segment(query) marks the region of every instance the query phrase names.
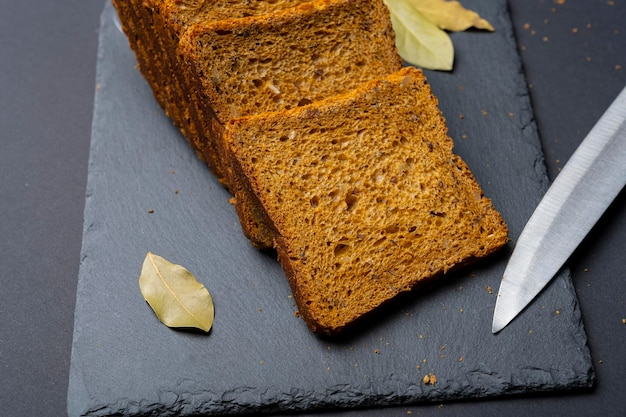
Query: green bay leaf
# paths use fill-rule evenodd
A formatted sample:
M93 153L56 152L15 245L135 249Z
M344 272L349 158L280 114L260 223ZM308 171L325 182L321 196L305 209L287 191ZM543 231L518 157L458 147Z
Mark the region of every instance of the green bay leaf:
M451 40L447 33L429 20L408 0L384 0L389 10L392 23L396 36L396 46L401 57L411 64L425 69L450 71L453 67L454 57L454 48Z
M174 264L155 254L148 252L144 260L139 280L140 291L161 322L169 327L180 328L196 328L207 332L211 329L214 319L214 307L211 295L205 287L196 279L194 275L182 266Z

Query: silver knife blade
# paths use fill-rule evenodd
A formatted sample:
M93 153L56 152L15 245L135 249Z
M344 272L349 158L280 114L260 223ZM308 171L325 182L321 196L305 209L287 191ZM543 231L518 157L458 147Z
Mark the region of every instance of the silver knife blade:
M544 196L521 233L502 278L496 302L491 332L497 333L513 320L537 295L562 267L573 252L626 184L626 89L625 87L573 154Z

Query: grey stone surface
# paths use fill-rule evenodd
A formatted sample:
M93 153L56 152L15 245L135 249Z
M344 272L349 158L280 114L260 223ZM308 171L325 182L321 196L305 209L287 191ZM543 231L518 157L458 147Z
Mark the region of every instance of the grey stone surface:
M548 184L544 163L505 1L467 3L496 26L496 33L472 31L452 35L457 54L453 73L426 72L448 122L456 152L462 156L510 226L512 242L506 250L464 271L447 276L433 286L399 298L347 334L335 339L315 337L294 314L295 308L285 277L273 256L255 251L242 235L230 198L164 115L135 66L135 60L122 33L115 27L112 8L108 4L102 14L83 242L77 295L68 398L68 415L179 415L253 413L353 407L488 397L527 392L584 388L593 384L593 371L577 301L567 269L509 326L495 337L490 330L496 291L511 248ZM147 250L187 267L212 293L216 309L215 325L208 335L170 329L160 324L139 293L138 276ZM423 385L424 374L437 376L437 385Z

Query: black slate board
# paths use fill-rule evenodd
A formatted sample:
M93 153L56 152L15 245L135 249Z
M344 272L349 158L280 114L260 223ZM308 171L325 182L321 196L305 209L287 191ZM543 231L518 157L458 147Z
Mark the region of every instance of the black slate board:
M402 297L371 318L367 324L335 340L313 336L294 313L295 309L285 277L273 257L254 250L242 235L228 194L216 181L160 110L135 66L135 60L122 33L115 26L113 8L108 4L102 13L91 148L68 394L68 415L182 415L290 411L480 398L508 394L589 387L593 382L593 370L577 301L567 270L563 271L524 313L497 336L490 333L496 291L511 247L466 271L450 275L431 288ZM426 72L456 143L456 151L468 163L484 190L505 217L514 242L547 186L544 163L505 1L482 2L464 1L496 26L496 33L473 31L453 35L457 56L453 73ZM160 324L139 293L138 278L145 252L152 251L190 269L214 296L217 319L209 335L170 329ZM423 376L432 373L438 378L435 385L423 385Z

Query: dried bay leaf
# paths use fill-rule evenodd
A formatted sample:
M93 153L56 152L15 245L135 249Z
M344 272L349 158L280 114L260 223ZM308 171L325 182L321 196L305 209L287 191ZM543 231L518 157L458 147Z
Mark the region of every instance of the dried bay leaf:
M454 57L454 47L447 33L438 27L422 14L416 7L413 1L405 0L384 0L389 10L392 23L396 36L396 44L399 53L405 61L422 68L436 70L452 70Z
M196 328L207 332L211 329L214 319L214 307L211 295L205 287L195 278L193 274L183 267L172 263L161 257L152 253L148 252L144 261L139 281L140 291L161 322L169 327L180 328Z
M484 19L477 13L462 6L460 2L453 0L407 0L430 21L442 29L455 32L467 30L472 27L490 31L494 31L493 27L488 21Z

